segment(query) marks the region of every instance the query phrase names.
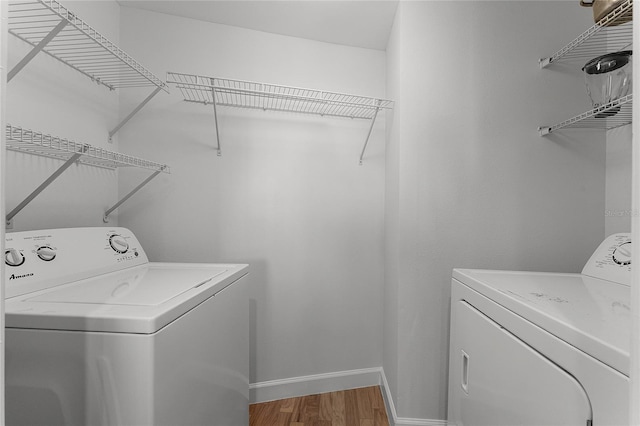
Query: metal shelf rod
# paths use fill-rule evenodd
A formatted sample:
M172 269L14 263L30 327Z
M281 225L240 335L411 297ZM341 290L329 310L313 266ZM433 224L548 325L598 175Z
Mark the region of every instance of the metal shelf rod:
M6 215L6 226L11 229L12 226L12 218L25 207L45 189L69 167L79 159L88 148L86 145L82 147L82 152L78 152L74 154L59 168L17 206Z
M219 133L219 126L218 122L217 109L215 97L215 94L212 93L214 117L217 146L217 155L221 157L221 143Z
M369 139L372 132L373 128L379 109L380 108L376 108L376 110L372 119L371 120L371 124L368 131L366 139L360 155L359 161L359 165L363 165L363 158Z
M161 169L154 172L141 183L137 186L120 200L110 208L106 210L102 220L106 223L108 223L108 217L111 213L148 183L160 173L164 170L165 166Z
M139 111L161 90L163 89L163 86L159 86L146 98L126 117L112 130L109 133L109 141L111 142L114 134L116 133Z
M21 70L59 33L66 25L68 21L62 20L54 29L35 46L33 48L25 57L8 72L7 77L7 83Z

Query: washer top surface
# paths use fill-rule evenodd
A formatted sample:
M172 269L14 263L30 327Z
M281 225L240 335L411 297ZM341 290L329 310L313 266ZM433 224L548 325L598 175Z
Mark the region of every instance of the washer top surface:
M151 334L156 332L249 272L246 264L220 264L152 263L143 265L14 297L5 300L6 327L11 328Z
M565 274L532 272L454 269L453 278L525 319L624 374L629 376L630 328L631 323L630 302L630 287L624 284L591 277L580 274Z
M180 294L186 291L204 284L228 270L223 266L216 266L193 268L181 268L174 265L160 266L152 264L112 274L108 274L68 285L54 288L34 296L23 298L27 302L60 303L68 303L114 305L155 306L165 303Z
M147 264L30 293L5 300L6 328L26 328L48 330L90 331L101 332L148 334L154 333L248 273L248 265L199 264L183 263L152 263Z
M152 334L248 273L248 264L154 263L149 261L140 243L132 232L125 228L108 228L94 227L25 231L5 234L6 326L10 328Z

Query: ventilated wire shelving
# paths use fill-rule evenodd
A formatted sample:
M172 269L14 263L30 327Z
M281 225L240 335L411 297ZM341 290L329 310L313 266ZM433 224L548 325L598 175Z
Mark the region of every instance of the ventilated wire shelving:
M68 9L54 0L10 0L8 7L8 29L10 33L31 46L32 50L7 73L7 81L13 79L39 52L43 52L90 78L91 80L112 90L120 88L153 87L154 91L137 108L109 133L110 138L154 96L161 90L167 91L166 84Z
M542 136L564 128L587 128L608 130L626 125L632 122L632 101L633 95L629 95L620 98L609 103L549 127L539 127L539 133Z
M38 195L70 166L75 163L85 164L110 169L125 167L142 168L152 171L152 174L133 190L112 207L107 210L103 218L106 222L109 214L160 173L170 173L170 168L166 165L115 152L84 143L80 143L11 125L6 125L6 148L10 150L59 159L64 161L63 165L59 168L21 203L7 214L6 221L10 226L12 218Z
M361 163L372 128L379 111L393 108L393 102L389 100L316 90L263 83L170 72L167 75L167 82L175 85L181 92L185 101L199 103L207 105L213 105L219 156L221 151L217 120L217 106L222 106L311 114L323 116L370 120L371 124L360 158Z
M631 50L632 46L633 24L632 20L633 0L624 0L618 7L561 49L549 57L540 59L539 63L541 68L557 63L565 62L570 63L579 63L582 67L588 60L606 53L624 50Z
M632 16L633 10L633 0L625 0L614 10L550 57L539 59L540 68L545 68L558 63L567 63L583 67L589 60L609 52L632 50L633 26ZM608 130L632 123L632 94L628 95L559 123L551 126L542 126L538 128L539 134L543 136L560 129L579 128L587 128Z

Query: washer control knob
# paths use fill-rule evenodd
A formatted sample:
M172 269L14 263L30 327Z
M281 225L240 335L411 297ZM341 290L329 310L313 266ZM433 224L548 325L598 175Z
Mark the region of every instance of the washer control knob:
M116 234L115 234L110 237L109 242L110 245L113 250L118 253L123 254L127 252L129 248L129 245L125 238L120 235Z
M627 242L620 245L615 248L613 252L613 260L616 264L623 265L627 265L631 264L631 250L632 252L631 242Z
M50 247L48 246L40 246L36 251L37 256L42 260L45 261L49 261L53 260L56 256L56 251Z
M16 267L21 265L25 262L25 258L19 250L10 248L5 251L5 262L7 265Z

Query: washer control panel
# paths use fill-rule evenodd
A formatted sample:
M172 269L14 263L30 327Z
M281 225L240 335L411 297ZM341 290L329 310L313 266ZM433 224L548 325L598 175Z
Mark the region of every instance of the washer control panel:
M4 260L6 265L5 270L6 296L11 297L98 275L148 263L148 259L139 242L132 232L125 228L70 228L6 233Z
M631 269L632 245L630 233L617 233L606 238L600 245L583 268L582 274L597 278L615 282L622 284L630 285L631 281Z

